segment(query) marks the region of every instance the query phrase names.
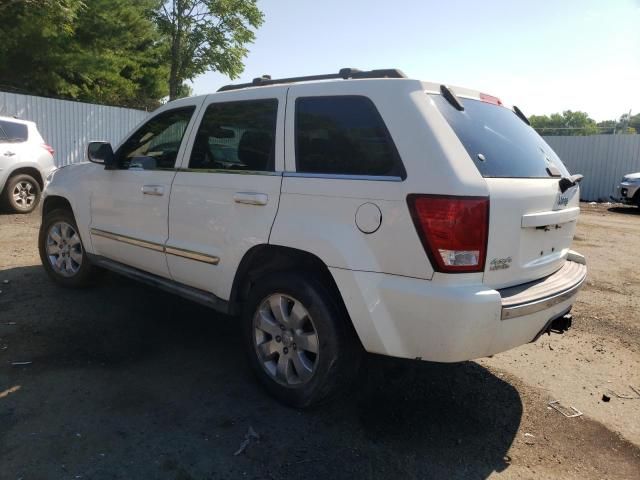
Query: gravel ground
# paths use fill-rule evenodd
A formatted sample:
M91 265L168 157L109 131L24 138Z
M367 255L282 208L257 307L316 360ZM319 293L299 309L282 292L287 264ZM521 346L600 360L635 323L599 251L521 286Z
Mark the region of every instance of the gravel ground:
M630 384L640 388L640 272L635 255L640 247L640 213L637 209L584 205L574 248L588 256L591 275L574 308L574 327L567 335L544 337L537 342L481 361L447 365L400 361L378 357L368 357L360 380L350 394L316 410L300 412L282 406L264 394L252 377L241 351L238 322L192 303L111 274L94 290L70 291L53 286L40 267L35 244L40 216L0 215L0 479L139 479L454 478L640 478L640 399L617 398L611 391L631 397ZM584 412L580 418L566 418L546 406L550 400L559 400ZM243 452L234 456L246 437L250 441Z

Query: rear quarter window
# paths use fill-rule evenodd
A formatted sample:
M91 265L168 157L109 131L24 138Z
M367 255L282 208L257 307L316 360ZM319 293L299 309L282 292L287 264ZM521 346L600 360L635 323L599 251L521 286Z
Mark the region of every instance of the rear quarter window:
M405 178L406 174L395 146L378 110L369 98L362 96L320 96L316 97L301 97L296 100L295 129L296 161L297 172L344 175L365 176L389 176Z
M6 142L18 143L27 141L28 137L28 129L27 125L22 124L8 121L0 121L0 139Z
M429 94L432 100L454 131L483 177L530 178L548 178L552 176L548 168L557 175L554 165L563 176L568 176L569 172L560 159L544 140L533 128L526 124L510 109L478 100L461 98L465 110L459 112L440 94Z

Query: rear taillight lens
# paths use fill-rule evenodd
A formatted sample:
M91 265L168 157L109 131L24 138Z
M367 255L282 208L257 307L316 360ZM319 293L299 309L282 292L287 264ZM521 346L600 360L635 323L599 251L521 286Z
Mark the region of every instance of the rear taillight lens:
M489 214L489 200L485 197L469 197L426 195L413 194L408 196L408 205L417 231L425 249L436 271L447 273L480 272L484 270L487 242Z
M55 151L52 147L47 144L43 144L40 146L46 150L53 156L55 152Z

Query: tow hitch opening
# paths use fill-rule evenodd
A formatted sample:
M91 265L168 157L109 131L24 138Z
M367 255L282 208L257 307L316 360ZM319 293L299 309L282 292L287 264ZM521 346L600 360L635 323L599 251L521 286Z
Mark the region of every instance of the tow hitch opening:
M542 329L536 336L532 341L532 343L536 341L545 333L549 335L552 333L561 334L565 333L572 325L572 315L569 310L563 314L557 317L550 320Z
M562 334L570 328L572 324L572 314L568 313L551 321L546 331L549 335L552 333Z

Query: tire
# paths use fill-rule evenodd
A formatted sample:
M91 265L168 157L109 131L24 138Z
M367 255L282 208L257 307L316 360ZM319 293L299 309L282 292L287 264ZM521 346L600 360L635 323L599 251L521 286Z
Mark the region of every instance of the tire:
M356 336L347 314L338 299L312 273L282 272L267 275L258 279L251 289L244 306L243 319L244 341L251 366L260 381L270 393L285 404L298 408L310 407L326 401L348 386L357 373L361 358L362 348ZM281 316L285 319L282 323L277 319ZM287 368L279 367L286 364Z
M73 215L69 210L52 210L44 217L40 228L38 244L41 261L46 272L50 278L60 285L72 288L83 288L93 285L99 276L100 269L92 264L87 256L78 232L78 228Z
M7 182L3 193L4 201L13 212L18 213L30 213L36 208L40 200L41 190L39 183L31 175L25 174L18 174L9 178Z

